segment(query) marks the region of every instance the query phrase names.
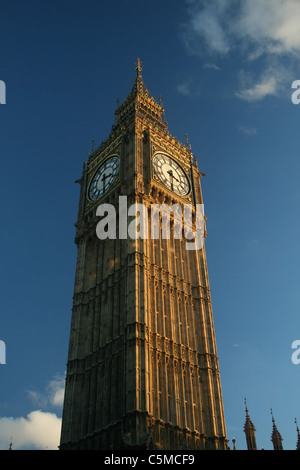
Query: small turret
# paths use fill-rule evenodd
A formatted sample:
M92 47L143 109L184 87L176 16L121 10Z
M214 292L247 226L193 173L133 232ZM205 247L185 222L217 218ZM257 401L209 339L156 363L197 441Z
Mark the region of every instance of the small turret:
M247 446L248 450L257 450L256 437L255 432L255 428L249 416L248 410L245 398L245 403L246 419L244 427L244 430L246 437Z
M273 444L274 450L283 450L283 446L282 443L283 439L276 426L275 421L272 410L271 408L271 411L273 427L271 438L271 440Z

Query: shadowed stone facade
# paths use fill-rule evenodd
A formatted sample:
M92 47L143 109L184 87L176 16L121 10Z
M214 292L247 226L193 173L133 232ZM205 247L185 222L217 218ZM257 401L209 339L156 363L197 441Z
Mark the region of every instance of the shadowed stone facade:
M162 105L152 98L144 84L138 59L134 85L127 99L116 109L114 126L108 139L92 152L84 166L80 181L81 189L75 240L78 248L61 439L60 449L227 449L227 441L205 249L187 251L185 239L173 239L174 221L171 221L171 235L169 239L139 238L135 240L120 237L118 231L116 239L99 240L96 234L96 226L99 220L95 213L99 204L110 203L116 208L118 218L119 196L127 196L128 204L141 203L150 208L152 204L203 204L200 182L201 175L188 145L182 144L168 132ZM158 152L169 155L186 174L190 184L190 190L186 196L178 195L159 180L152 165L152 158ZM118 175L99 200L93 201L88 198L90 185L99 167L111 156L118 156L120 164Z

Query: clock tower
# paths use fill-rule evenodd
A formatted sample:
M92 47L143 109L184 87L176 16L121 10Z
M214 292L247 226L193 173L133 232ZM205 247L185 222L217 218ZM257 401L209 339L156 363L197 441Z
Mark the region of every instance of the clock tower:
M192 449L227 449L227 441L212 309L204 245L198 249L187 249L188 243L183 236L184 226L177 230L178 221L172 208L191 207L193 228L196 220L196 207L203 204L200 182L201 175L188 145L183 145L169 133L161 103L154 100L143 82L141 64L139 58L136 65L136 78L132 89L127 98L115 111L115 119L109 138L91 153L83 168L75 242L78 248L60 449L104 449L108 450L145 449L187 450ZM135 237L129 237L126 228L120 222L127 213L127 206L145 207L146 231ZM160 211L157 225L150 223L152 206L171 208L167 236L162 236L166 225ZM99 237L98 225L110 208L114 208L114 217L107 218ZM156 227L156 236L150 236L150 227ZM109 230L110 222L114 222L114 230Z

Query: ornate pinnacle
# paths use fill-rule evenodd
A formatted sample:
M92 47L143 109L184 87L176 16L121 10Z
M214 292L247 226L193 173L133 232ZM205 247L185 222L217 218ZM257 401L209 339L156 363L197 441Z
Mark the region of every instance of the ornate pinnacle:
M136 68L135 66L136 73L137 71L137 76L140 76L143 69L142 66L141 60L138 58L137 57L137 62L135 64Z
M89 156L94 152L95 148L95 142L93 139L91 142L91 149L89 153Z
M282 444L282 440L283 440L280 433L279 432L276 425L275 420L272 409L271 407L271 412L273 427L273 429L271 437L271 441L273 442L274 450L283 450Z
M189 144L189 138L187 132L185 135L186 145L186 146L191 152L191 144Z
M244 430L249 429L255 430L255 428L250 418L247 406L246 398L244 398L245 408L246 415L246 419L244 427Z

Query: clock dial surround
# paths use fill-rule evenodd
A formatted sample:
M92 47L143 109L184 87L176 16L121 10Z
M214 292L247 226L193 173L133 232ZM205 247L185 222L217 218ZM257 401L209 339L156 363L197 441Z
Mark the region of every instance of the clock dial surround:
M180 196L187 196L190 191L190 184L189 180L184 171L178 163L168 155L163 153L156 153L153 158L153 166L156 174L163 184L169 189L175 193Z
M88 192L88 196L91 201L95 201L102 197L108 190L111 186L115 180L119 172L120 162L118 156L111 156L102 163L96 172L91 181Z

